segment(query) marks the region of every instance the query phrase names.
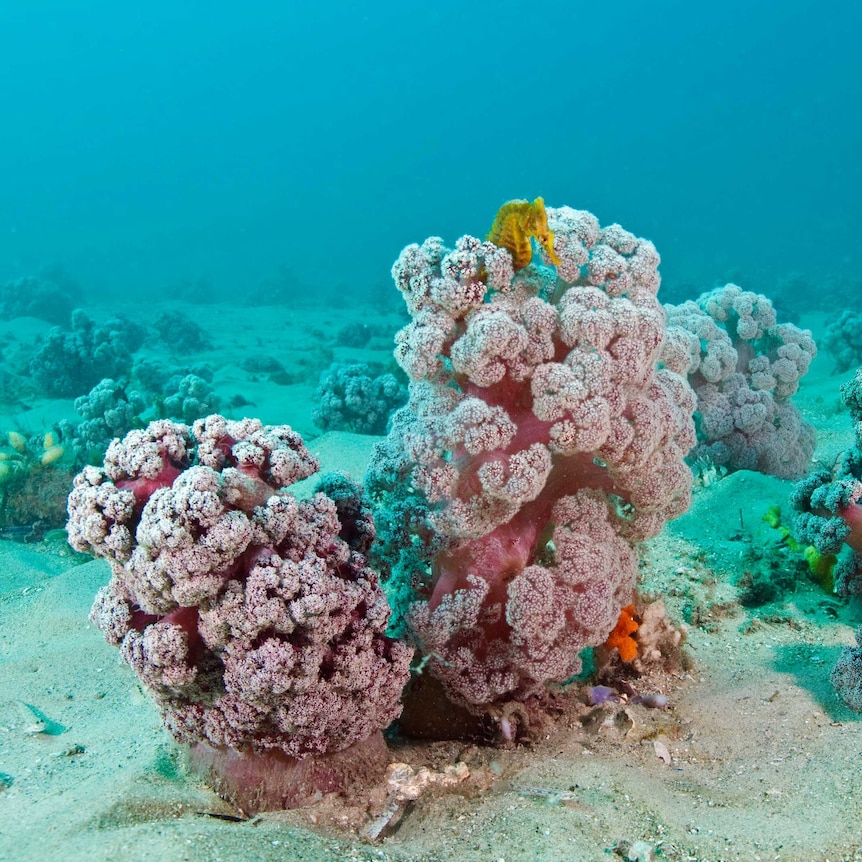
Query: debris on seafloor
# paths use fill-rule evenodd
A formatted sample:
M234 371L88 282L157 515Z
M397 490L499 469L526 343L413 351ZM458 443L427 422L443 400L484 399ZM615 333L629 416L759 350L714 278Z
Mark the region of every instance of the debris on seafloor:
M512 784L510 789L524 797L538 799L550 806L560 805L571 808L589 809L589 807L582 802L578 791L574 789L565 790L535 785Z
M462 783L470 777L470 770L464 762L445 767L442 771L435 771L425 767L416 770L407 763L391 763L387 769L386 780L389 788L389 792L382 812L369 823L362 831L363 837L373 842L396 830L411 803L418 799L427 788L432 786L447 787Z

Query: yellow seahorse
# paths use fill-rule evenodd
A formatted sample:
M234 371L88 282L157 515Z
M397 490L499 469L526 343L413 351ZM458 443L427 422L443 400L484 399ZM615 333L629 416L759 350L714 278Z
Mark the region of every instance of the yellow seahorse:
M513 267L516 272L530 263L533 252L530 238L534 237L555 265L559 265L560 260L553 248L554 234L549 228L543 197L538 197L533 201L518 199L509 201L503 204L498 211L491 229L486 237L487 240L510 251L513 259Z

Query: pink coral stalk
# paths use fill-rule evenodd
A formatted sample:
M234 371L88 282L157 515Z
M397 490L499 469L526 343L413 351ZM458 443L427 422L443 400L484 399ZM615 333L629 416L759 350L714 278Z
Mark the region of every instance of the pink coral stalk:
M844 542L858 554L862 554L862 505L858 502L851 499L848 505L838 509L836 513L850 529L849 533L844 537ZM862 483L858 487L856 496L862 496Z

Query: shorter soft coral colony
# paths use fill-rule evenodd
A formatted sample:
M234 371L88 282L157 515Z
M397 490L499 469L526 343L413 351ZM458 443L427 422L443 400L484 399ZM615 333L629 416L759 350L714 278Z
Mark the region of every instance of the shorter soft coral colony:
M811 333L788 323L778 323L775 309L768 298L730 283L677 306L664 305L669 324L661 357L665 366L686 375L697 396L695 417L699 443L691 454L697 459L706 459L729 470L750 469L783 478L800 478L806 471L815 447L815 432L790 401L817 352Z
M297 501L286 488L316 472L319 464L289 426L264 426L256 420L233 422L215 414L189 427L163 419L110 444L103 468L87 467L77 476L69 501L68 535L72 547L109 560L113 577L97 598L90 617L153 694L169 730L180 741L193 745L193 758L207 769L216 787L246 810L299 805L323 790L342 790L347 783L380 773L387 762L381 732L400 712L399 698L408 676L412 648L384 636L390 609L365 556L374 537L373 521L354 487L342 477L325 477L309 500Z

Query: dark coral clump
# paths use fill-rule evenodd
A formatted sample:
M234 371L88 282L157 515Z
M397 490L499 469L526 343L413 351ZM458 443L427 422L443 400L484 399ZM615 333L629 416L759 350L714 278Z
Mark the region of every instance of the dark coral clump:
M70 331L57 326L51 330L42 346L29 362L30 373L46 394L53 397L70 398L86 393L105 377L117 378L128 372L132 362L132 349L129 342L130 329L118 318L98 325L81 308L72 311Z
M208 381L198 375L190 373L185 375L178 374L171 377L164 386L162 398L157 399L157 409L162 417L176 419L190 424L194 421L215 412L220 407L220 399Z
M358 321L354 321L342 327L336 335L336 344L340 346L358 348L362 348L366 346L372 337L372 329L368 324Z
M43 465L37 463L13 482L0 488L0 527L5 528L27 527L31 529L34 538L39 538L44 531L62 528L66 521L66 501L72 485L73 473L67 466L55 464Z
M123 381L105 378L92 388L89 393L75 399L75 410L83 419L73 431L73 440L85 463L100 462L108 445L113 438L123 436L132 429L142 425L141 415L148 405L143 394L131 388Z
M341 347L360 348L366 347L373 338L380 337L388 339L390 335L389 327L380 325L374 326L359 320L354 320L342 327L336 334L335 341L336 345Z
M348 364L335 362L321 376L317 392L318 405L313 414L314 423L324 430L339 430L357 433L382 435L386 432L388 421L392 412L407 401L407 389L392 373L378 373L378 369L363 363Z
M180 311L166 311L160 313L153 322L154 327L165 344L173 350L179 353L189 353L207 349L211 346L209 338L204 330L193 320L187 315Z
M862 712L862 626L856 632L857 647L847 647L843 650L839 659L832 671L831 680L838 694L849 707L858 712Z
M0 311L5 319L21 317L31 317L43 320L55 325L68 326L75 303L69 290L54 282L51 278L40 276L27 276L7 282L0 286Z
M862 312L845 308L828 324L822 340L822 345L834 362L834 373L842 373L862 363Z
M795 590L798 577L797 572L780 566L762 568L752 568L744 572L738 584L740 604L748 608L760 607L783 598L786 594Z
M53 430L41 435L25 436L14 431L7 433L8 445L0 447L0 527L4 537L30 541L37 541L45 531L61 527L65 522L66 498L70 490L73 473L69 466L66 441L61 442L57 432Z
M854 421L855 443L842 453L832 470L816 470L795 486L790 502L798 512L793 529L801 540L814 546L820 554L839 554L833 573L835 593L842 596L862 595L862 547L859 536L860 500L862 496L862 368L858 368L853 379L841 386L841 396ZM862 628L856 634L858 646L844 648L832 674L832 682L839 696L853 709L862 712Z

